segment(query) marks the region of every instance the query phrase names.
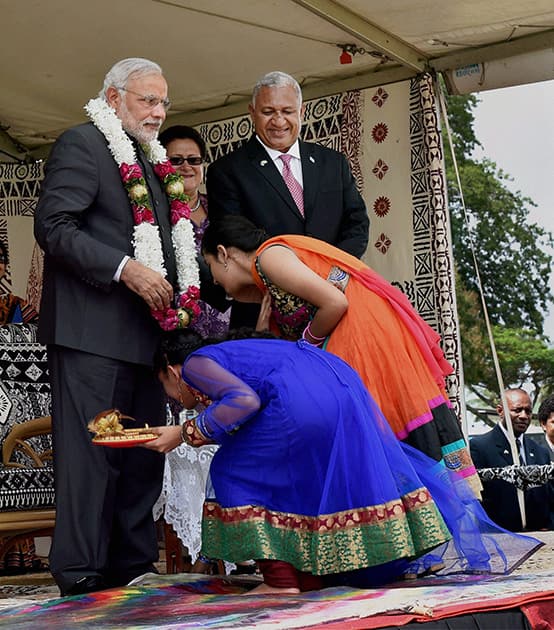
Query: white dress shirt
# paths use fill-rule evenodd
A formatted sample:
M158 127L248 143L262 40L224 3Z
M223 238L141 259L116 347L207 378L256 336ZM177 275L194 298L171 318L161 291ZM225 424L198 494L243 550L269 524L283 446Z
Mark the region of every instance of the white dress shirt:
M303 188L303 184L302 167L298 139L295 142L285 154L291 155L293 159L290 162L291 172L302 188ZM256 135L257 140L260 142L267 152L281 174L283 173L283 161L279 159L283 152L271 148L264 144L260 138Z

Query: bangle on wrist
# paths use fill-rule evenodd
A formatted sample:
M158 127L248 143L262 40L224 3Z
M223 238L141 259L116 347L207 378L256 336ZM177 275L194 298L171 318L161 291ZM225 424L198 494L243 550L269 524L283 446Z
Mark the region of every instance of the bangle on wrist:
M196 424L200 432L208 439L212 437L213 433L208 428L206 421L206 416L205 411L201 412L196 418Z
M207 444L212 443L209 437L206 437L199 428L196 422L196 419L189 419L184 422L181 428L181 437L183 441L193 447L201 446Z
M311 321L310 321L304 330L302 336L303 339L309 342L312 342L310 341L316 342L315 345L320 345L327 337L328 336L319 337L313 334L311 330ZM309 335L310 339L306 336Z

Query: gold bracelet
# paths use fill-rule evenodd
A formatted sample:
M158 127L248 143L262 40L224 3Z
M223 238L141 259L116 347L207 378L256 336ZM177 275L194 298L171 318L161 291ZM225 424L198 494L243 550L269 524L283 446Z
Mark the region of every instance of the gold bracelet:
M196 424L195 419L189 419L184 422L181 428L181 437L183 442L185 442L191 446L196 447L213 443L213 442L204 436Z

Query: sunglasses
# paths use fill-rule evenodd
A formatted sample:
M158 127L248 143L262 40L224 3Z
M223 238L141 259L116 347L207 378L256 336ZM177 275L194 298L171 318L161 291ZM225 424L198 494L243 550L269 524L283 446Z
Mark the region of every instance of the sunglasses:
M179 166L186 162L190 165L195 166L201 165L203 162L203 158L199 156L186 157L178 156L168 157L170 163L174 166Z

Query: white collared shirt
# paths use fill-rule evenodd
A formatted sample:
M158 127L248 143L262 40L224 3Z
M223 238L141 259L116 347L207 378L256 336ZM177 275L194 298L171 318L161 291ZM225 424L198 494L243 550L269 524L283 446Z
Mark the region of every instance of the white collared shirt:
M295 142L285 154L291 155L293 159L290 161L290 165L292 173L303 189L303 182L301 158L300 157L299 141L297 139ZM284 153L271 148L264 144L258 135L256 135L257 140L260 142L267 152L281 174L282 176L283 168L283 162L279 157Z
M527 460L525 451L524 440L524 434L521 434L516 440L516 447L518 438L519 439L521 446L519 450L520 456L522 460L524 465L527 465ZM499 422L500 430L501 428L509 443L509 437L508 432L501 422Z

